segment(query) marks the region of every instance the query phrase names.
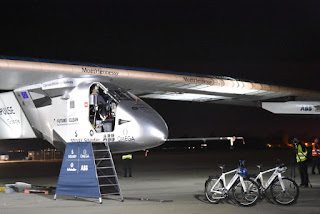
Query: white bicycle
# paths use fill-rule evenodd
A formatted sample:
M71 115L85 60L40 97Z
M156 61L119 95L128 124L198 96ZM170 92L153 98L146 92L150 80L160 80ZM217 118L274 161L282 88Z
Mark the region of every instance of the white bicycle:
M259 184L261 193L263 196L270 187L270 189L271 195L273 200L277 203L281 205L289 205L297 201L297 200L299 196L299 188L295 181L289 178L282 176L282 172L283 174L287 169L287 168L284 164L280 164L278 165L274 168L261 172L262 164L256 166L259 168L259 172L258 176L254 179L255 182ZM273 172L272 174L266 182L263 177L265 173L270 173Z
M245 206L249 206L255 204L258 199L259 199L260 195L259 185L251 179L247 178L247 172L244 168L244 161L240 161L239 167L231 171L223 173L224 165L220 165L222 172L220 177L210 177L205 183L205 193L207 200L211 203L218 203L222 199L227 198L231 189L232 191L232 195L235 201L240 205ZM226 184L226 175L234 173L234 175L228 184Z

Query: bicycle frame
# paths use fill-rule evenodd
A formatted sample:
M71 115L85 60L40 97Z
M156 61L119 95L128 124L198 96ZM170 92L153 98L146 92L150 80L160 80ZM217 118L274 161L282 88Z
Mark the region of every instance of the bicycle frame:
M221 175L216 182L212 187L210 191L214 193L218 193L222 194L225 192L221 191L213 190L216 186L217 185L222 181L223 185L223 190L227 190L227 193L230 190L233 185L237 180L239 177L240 179L240 181L245 192L247 191L247 187L245 185L243 181L243 177L236 172L240 169L238 168L231 171L224 173L221 174ZM231 180L230 180L228 184L226 184L226 175L230 174L234 173L235 173ZM218 197L221 198L226 198L224 197Z
M277 177L279 181L281 186L282 190L285 191L285 189L282 178L283 178L282 174L279 171L279 167L275 167L275 168L270 169L259 173L257 177L256 177L254 181L257 182L259 179L261 183L261 185L263 189L264 190L268 189L272 183ZM274 171L272 175L269 178L265 184L264 182L263 175L267 173L271 172Z

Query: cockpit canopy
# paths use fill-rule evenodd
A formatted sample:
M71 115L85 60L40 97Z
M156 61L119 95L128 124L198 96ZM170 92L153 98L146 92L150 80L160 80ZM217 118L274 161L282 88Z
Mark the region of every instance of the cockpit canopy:
M122 101L123 100L136 100L137 98L136 96L120 88L113 87L107 87L103 85L100 83L93 83L90 88L90 94L91 94L95 91L97 91L100 95L109 96L114 102L118 103Z
M100 83L96 82L90 86L89 97L90 108L89 113L89 118L90 122L96 131L97 132L113 132L115 125L117 107L120 102L124 100L137 100L138 98L132 94L119 88L113 87L107 87Z

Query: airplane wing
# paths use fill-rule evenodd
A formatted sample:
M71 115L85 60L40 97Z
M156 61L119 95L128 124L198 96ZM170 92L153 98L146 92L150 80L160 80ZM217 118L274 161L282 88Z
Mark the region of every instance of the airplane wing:
M2 57L0 60L0 90L11 90L28 85L40 83L56 79L69 77L76 78L90 78L95 81L108 82L125 89L142 98L174 100L198 102L244 105L251 106L261 106L261 102L269 101L280 102L291 100L298 101L320 101L320 92L258 83L243 81L225 77L197 75L154 70L117 67L102 65L55 62L40 60L23 60L11 59Z
M241 139L244 145L245 143L244 138L242 137L238 137L232 136L234 137L215 137L199 138L176 138L168 139L165 141L170 142L179 142L196 141L204 141L202 142L211 141L221 141L226 140L230 141L230 145L231 147L233 146L235 141L239 139Z

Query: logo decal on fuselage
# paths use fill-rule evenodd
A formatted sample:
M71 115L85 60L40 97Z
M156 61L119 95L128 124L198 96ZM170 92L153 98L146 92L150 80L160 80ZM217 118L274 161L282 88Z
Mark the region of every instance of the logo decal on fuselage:
M23 98L24 99L28 99L29 97L27 93L28 92L21 92L21 94Z
M300 109L300 111L312 111L313 107L312 109L312 106L302 106Z
M135 142L135 140L133 136L118 136L118 141L119 141L122 142L120 141L125 142Z
M105 75L114 76L118 76L119 72L112 70L103 69L99 68L90 68L82 67L82 71L83 73L96 74Z
M4 107L0 108L0 116L3 115L10 115L15 114L15 112L12 106L8 107Z
M119 123L117 124L121 125L125 123L131 122L128 120L119 119Z
M78 124L79 120L78 118L63 118L61 119L56 119L56 122L58 126L67 125L73 125Z

